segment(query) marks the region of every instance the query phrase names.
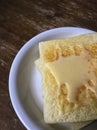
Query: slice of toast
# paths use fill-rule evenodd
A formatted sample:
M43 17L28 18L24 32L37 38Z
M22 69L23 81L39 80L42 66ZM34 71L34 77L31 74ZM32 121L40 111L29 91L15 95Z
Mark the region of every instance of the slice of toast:
M97 33L93 33L95 34L88 34L66 39L55 40L42 42L39 44L40 58L35 62L37 67L38 67L42 75L43 92L44 106L44 119L46 123L57 123L70 122L74 122L87 121L97 119L97 92L96 94L97 88L97 39ZM79 61L81 63L75 62L75 63L79 63L77 67L77 64L72 68L76 69L74 70L79 69L78 66L82 66L80 64L82 64L83 68L80 69L84 69L84 64L85 65L88 65L85 62L87 61L91 65L89 69L91 70L90 75L86 75L87 79L87 81L82 83L81 86L77 87L76 92L72 97L72 98L68 98L68 95L73 93L71 92L72 83L71 86L66 84L57 84L59 83L58 79L59 77L56 78L56 73L53 72L54 68L52 70L52 63L58 63L55 61L58 61L62 56L63 58L66 63L65 59L73 56L78 58L74 61L77 61L83 53L84 55L85 53L85 60ZM68 63L69 63L70 59L67 59ZM73 97L76 100L71 100ZM69 72L71 76L72 72L71 73ZM79 72L77 75L78 75L79 78ZM74 76L72 77L75 77L75 73ZM79 70L82 71L84 71L83 70Z

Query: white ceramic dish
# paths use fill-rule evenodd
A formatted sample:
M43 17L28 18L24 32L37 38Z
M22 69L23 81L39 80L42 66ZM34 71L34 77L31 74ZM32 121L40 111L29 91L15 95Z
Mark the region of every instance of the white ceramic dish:
M38 43L41 41L49 40L54 39L64 38L76 36L81 34L92 33L94 32L92 31L87 29L72 27L61 27L63 28L58 28L47 31L44 32L36 36L27 42L21 49L16 56L14 60L10 71L9 80L9 91L12 104L15 111L17 115L25 127L29 130L55 130L59 129L58 126L54 125L49 125L45 124L43 120L42 107L41 80L40 74L39 73L35 67L34 62L39 57L38 52Z

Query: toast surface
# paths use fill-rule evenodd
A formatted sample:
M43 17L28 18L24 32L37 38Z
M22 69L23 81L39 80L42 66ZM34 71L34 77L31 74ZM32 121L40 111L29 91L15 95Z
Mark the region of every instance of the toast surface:
M39 43L39 46L40 58L35 62L41 73L42 77L42 85L44 105L44 118L45 122L49 123L53 123L74 122L87 121L97 119L97 82L96 84L97 80L97 33L93 33L95 34L88 34L75 37L67 39L63 39L48 41L43 42ZM89 85L89 88L84 84L78 88L77 89L76 98L74 101L74 102L68 99L68 92L69 94L68 86L65 84L60 84L60 87L59 87L54 74L51 72L54 70L50 70L47 66L48 63L52 63L56 61L62 57L67 58L65 57L70 57L75 56L80 57L81 53L82 54L85 53L87 57L88 54L89 56L89 60L92 66L92 70L95 77L88 80L87 81ZM76 69L76 67L73 68ZM71 87L70 85L69 88Z

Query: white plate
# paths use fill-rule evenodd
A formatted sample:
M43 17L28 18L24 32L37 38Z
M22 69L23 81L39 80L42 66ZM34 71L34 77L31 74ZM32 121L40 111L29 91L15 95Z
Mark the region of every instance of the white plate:
M38 43L41 41L49 40L54 39L64 38L76 36L82 34L93 33L93 31L87 29L72 27L61 27L63 28L58 28L47 31L44 32L36 36L27 42L20 50L15 58L10 71L9 80L9 91L12 104L17 115L21 121L28 130L51 130L55 130L59 129L58 126L54 125L48 125L44 123L43 119L42 106L43 106L42 101L41 82L41 78L39 73L35 67L34 62L39 57L38 48Z

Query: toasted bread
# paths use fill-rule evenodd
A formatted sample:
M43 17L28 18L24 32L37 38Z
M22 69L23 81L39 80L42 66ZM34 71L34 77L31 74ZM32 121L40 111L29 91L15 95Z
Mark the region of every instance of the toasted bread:
M93 33L95 34L87 34L71 38L67 39L63 39L48 41L43 42L39 43L39 46L40 58L35 62L41 73L42 77L42 83L43 87L42 88L43 92L44 108L44 119L46 123L54 123L73 122L88 121L92 120L97 119L97 92L96 94L97 88L97 40L97 33ZM72 101L67 98L69 93L68 86L69 85L64 84L60 84L60 88L58 85L58 81L57 83L55 76L52 72L54 70L50 70L47 66L48 63L52 63L59 60L61 56L65 58L75 56L80 57L81 53L82 55L84 53L87 59L88 56L90 58L86 60L91 63L92 68L91 73L92 73L94 77L92 80L92 77L88 77L91 79L87 79L87 84L88 82L89 87L85 86L87 85L83 83L78 89L77 87L76 100ZM74 69L76 70L76 68L74 65ZM69 90L71 86L69 86ZM91 81L96 80L93 82ZM84 63L79 63L82 64ZM78 75L79 77L79 72Z

